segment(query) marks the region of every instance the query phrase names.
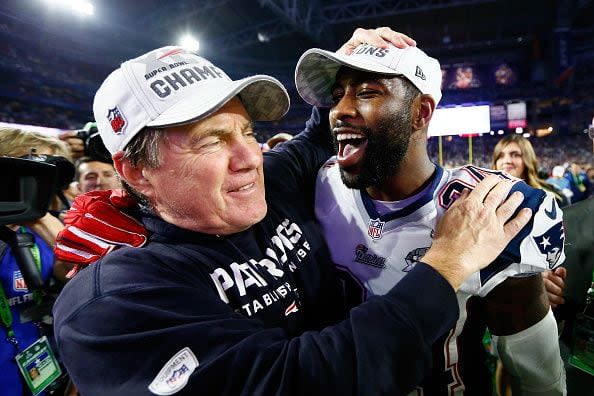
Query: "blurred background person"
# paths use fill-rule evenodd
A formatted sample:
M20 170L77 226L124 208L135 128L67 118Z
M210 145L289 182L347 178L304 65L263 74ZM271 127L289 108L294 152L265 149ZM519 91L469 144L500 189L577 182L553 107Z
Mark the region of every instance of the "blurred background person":
M537 158L534 150L529 140L520 135L517 134L504 136L494 147L491 168L504 171L515 177L523 180L532 187L542 189L553 195L561 207L568 205L567 197L554 186L546 182L538 177L538 171L539 167Z
M569 183L569 187L573 194L572 199L572 203L576 203L585 199L590 196L591 191L592 187L589 179L585 171L578 162L572 162L565 173L565 177Z
M122 188L116 172L113 166L112 162L106 162L101 159L97 159L90 157L81 157L76 161L75 168L75 181L77 184L78 193L86 193L92 191L100 190L117 189Z
M31 290L27 285L16 255L9 240L0 240L0 298L10 310L3 313L0 329L0 391L0 395L24 395L32 393L26 384L17 365L16 356L45 335L48 339L52 339L52 327L51 310L53 303L52 293L56 294L62 286L53 280L65 282L70 265L55 259L52 249L57 234L63 227L62 223L48 212L41 218L25 224L12 224L2 227L3 239L7 239L14 233L31 235L32 239L30 250L44 285L42 290ZM67 145L57 138L33 132L28 132L12 128L0 128L0 156L13 157L28 157L45 162L49 157L62 174L58 179L63 181L56 184L68 184L74 172L74 167L69 161L70 155ZM55 197L50 202L54 209L59 209L62 205L61 200ZM66 381L64 375L54 382L54 387L64 386Z
M556 187L566 198L570 204L572 200L573 193L570 188L569 181L564 177L565 169L562 165L558 165L553 167L551 174L551 176L546 179L546 182Z

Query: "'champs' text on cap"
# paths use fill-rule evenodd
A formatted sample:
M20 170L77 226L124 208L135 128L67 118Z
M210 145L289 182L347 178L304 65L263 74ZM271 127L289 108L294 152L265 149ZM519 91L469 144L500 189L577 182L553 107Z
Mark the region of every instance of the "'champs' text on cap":
M151 51L139 57L125 62L108 76L96 93L93 106L94 114L99 132L105 145L112 155L123 149L139 131L146 127L166 127L191 123L206 117L215 112L235 96L239 96L250 117L255 121L264 121L277 120L289 110L289 97L283 85L273 77L265 75L257 75L234 81L222 70L206 59L180 47L168 46Z

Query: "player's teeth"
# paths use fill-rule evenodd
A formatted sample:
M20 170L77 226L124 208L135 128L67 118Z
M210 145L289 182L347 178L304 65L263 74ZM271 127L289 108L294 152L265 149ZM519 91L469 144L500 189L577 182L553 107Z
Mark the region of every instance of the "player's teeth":
M337 140L340 141L351 139L360 139L365 138L361 135L357 134L339 134L341 135L337 135Z

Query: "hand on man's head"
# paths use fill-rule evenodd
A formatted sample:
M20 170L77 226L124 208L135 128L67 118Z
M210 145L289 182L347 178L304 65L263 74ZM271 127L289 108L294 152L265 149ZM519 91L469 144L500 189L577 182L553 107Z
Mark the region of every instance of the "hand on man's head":
M388 42L399 48L405 48L409 46L416 46L416 41L402 33L394 31L388 27L380 27L375 29L369 29L357 28L354 32L352 37L344 44L340 48L337 52L349 55L358 46L362 44L367 44L381 48L388 48Z

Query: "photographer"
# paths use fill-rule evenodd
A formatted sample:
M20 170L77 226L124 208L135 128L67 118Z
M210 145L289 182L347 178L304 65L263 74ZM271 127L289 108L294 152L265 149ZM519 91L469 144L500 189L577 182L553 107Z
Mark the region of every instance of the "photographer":
M70 269L66 263L56 260L52 251L56 235L63 227L62 223L49 213L36 220L20 224L2 225L2 240L0 240L0 311L1 315L0 334L0 395L10 395L37 394L49 385L45 392L57 385L64 376L60 376L59 366L52 353L53 336L51 332L51 308L53 300L48 292L51 288L52 278L65 282L65 275ZM55 186L54 195L50 200L50 209L59 210L63 204L56 196L61 194L62 185L71 179L74 170L69 158L70 154L67 145L59 140L45 135L8 128L0 128L0 156L13 157L28 157L35 160L55 164L59 174ZM30 275L22 267L22 249L30 251L34 264L33 275L43 283L42 287L29 287L26 281ZM32 359L26 359L29 353L34 357L33 349L39 349L39 357ZM10 180L10 176L3 170L6 180ZM26 241L18 245L14 241ZM13 191L5 191L7 195Z
M98 133L96 122L87 122L83 128L79 130L67 131L63 132L59 135L59 139L65 142L69 147L73 160L78 160L85 156L93 158L101 162L109 163L113 163L111 156L103 144Z

